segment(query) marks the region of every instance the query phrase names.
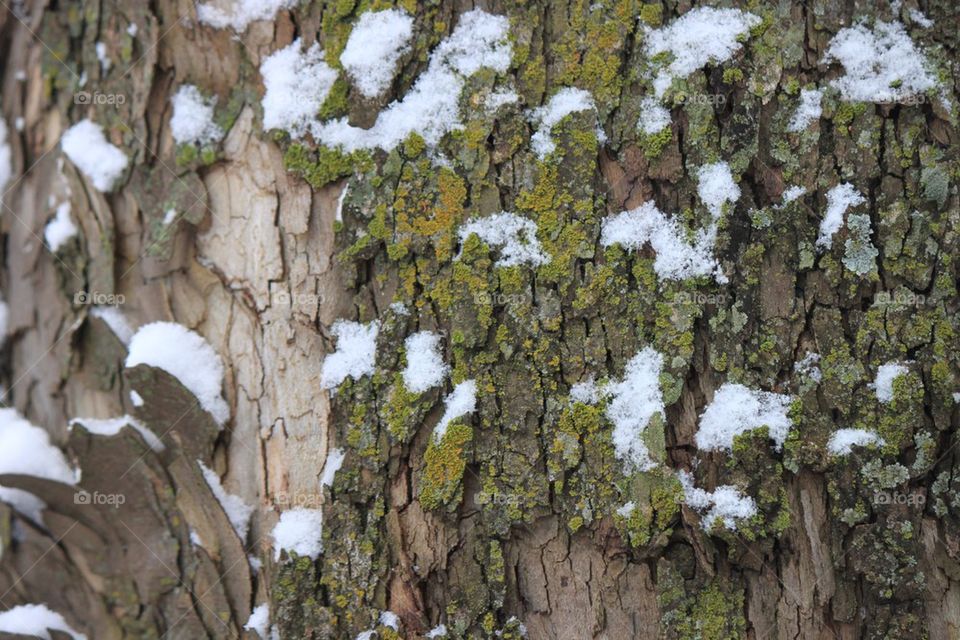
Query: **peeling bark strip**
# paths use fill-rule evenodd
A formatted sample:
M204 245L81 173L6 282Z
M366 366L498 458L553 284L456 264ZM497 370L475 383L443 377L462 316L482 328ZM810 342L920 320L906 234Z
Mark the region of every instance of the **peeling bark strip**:
M956 11L949 2L730 4L710 7L636 0L488 2L214 0L144 3L0 2L2 253L0 463L0 637L319 639L323 638L740 639L960 638L960 410L960 226Z

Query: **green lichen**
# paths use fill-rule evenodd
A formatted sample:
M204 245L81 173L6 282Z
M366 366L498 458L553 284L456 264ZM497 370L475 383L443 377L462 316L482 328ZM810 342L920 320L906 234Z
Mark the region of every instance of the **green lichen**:
M299 143L291 143L284 152L284 164L287 170L300 176L313 187L318 189L338 179L358 171L364 171L369 169L371 160L369 154L363 151L345 153L339 150L321 146L314 149L310 149Z
M466 467L465 449L473 439L473 430L468 426L460 424L453 424L448 427L443 439L437 442L432 439L424 456L425 465L422 476L419 497L421 505L426 509L431 510L445 506L449 509L455 508L462 493L461 481Z

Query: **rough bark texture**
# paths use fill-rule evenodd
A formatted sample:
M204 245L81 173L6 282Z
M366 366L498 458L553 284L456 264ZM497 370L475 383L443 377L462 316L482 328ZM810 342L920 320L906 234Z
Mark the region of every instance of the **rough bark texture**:
M686 2L540 0L476 3L511 20L512 66L503 76L484 70L469 79L462 97L464 126L431 151L414 135L395 151L347 155L262 129L260 61L295 38L320 43L333 67L359 14L391 2L310 1L237 34L198 25L192 2L36 2L0 8L3 115L11 125L15 177L4 196L2 289L12 317L2 359L7 402L49 433L83 472L84 490L126 496L121 506L75 504L74 489L29 477L0 476L3 486L27 488L47 501L43 528L0 503L0 606L44 601L90 638L256 638L243 628L254 606L266 601L280 638L349 638L375 628L382 638L417 638L444 622L451 638L605 638L960 638L960 473L955 471L958 412L958 224L955 62L960 20L947 0L921 1L932 28L909 17L916 3L742 3L762 19L733 59L676 81L668 132L646 137L636 127L641 99L651 91L643 28L667 24L691 8ZM825 84L843 70L821 61L829 39L856 19L901 20L939 71L944 93L909 104L854 104L827 92L821 117L800 133L786 132L802 86ZM598 243L602 219L651 199L696 230L709 218L697 195L697 168L721 160L728 162L743 194L723 215L716 251L729 282L658 280L650 248L637 253ZM232 417L222 433L177 380L155 368L124 369L125 346L91 310L90 300L116 301L133 325L172 319L204 335L228 365L223 387ZM616 458L603 408L569 401L570 386L591 377L617 379L632 356L648 345L666 355L662 386L667 411L645 433L657 469L633 473ZM725 381L793 395L791 436L779 452L762 431L741 436L730 454L697 452L697 418ZM341 76L323 108L323 117L346 116L362 126L410 87L470 3L399 1L416 18L415 38L389 93L376 100L361 100ZM477 413L454 422L441 442L430 440L451 384L417 395L402 386L403 338L424 328L442 333L452 382L473 378L479 386ZM103 195L61 155L58 136L84 116L95 119L132 160L120 187ZM502 210L534 220L549 264L496 267L497 249L456 236L465 219ZM376 374L321 392L319 368L336 344L328 328L339 318L380 323ZM823 254L813 249L828 189L848 181L865 196L876 260L862 276L850 268L859 240L846 225ZM757 502L758 514L734 531L701 528L701 515L686 506L674 471L692 470L698 486L736 485ZM215 148L177 147L169 133L170 95L185 82L217 97L216 118L227 134ZM318 560L273 555L270 532L281 512L297 505L324 509L324 551ZM526 112L566 85L590 90L598 110L575 113L552 129L557 151L538 161ZM226 488L257 507L247 540L240 540L201 474L197 459L221 474ZM71 418L123 415L136 415L168 445L158 455L130 428L111 438L66 426ZM886 444L842 457L828 455L826 440L840 426L877 430ZM81 232L54 255L44 246L43 228L65 196ZM881 363L910 362L888 405L869 386ZM513 84L520 101L492 112L481 107L490 90ZM347 451L332 488L318 482L328 450ZM807 351L821 354L819 381L794 369ZM80 90L123 98L123 104L77 104ZM400 615L399 632L377 623L385 609ZM95 43L104 42L114 63L105 70L97 60ZM782 192L795 184L808 191L780 208ZM162 222L171 206L182 214L171 226Z

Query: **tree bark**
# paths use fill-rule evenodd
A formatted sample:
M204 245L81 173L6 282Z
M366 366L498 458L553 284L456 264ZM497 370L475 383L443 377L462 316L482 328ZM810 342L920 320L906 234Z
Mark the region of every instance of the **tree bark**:
M305 2L237 32L199 24L193 2L0 2L2 105L15 172L3 195L2 291L10 312L2 359L5 402L48 432L82 474L78 487L94 495L123 495L123 504L78 504L77 488L30 476L0 473L0 485L28 490L46 502L41 524L0 502L0 609L43 602L89 638L257 638L245 625L257 604L269 605L271 632L284 639L351 638L375 629L381 638L420 638L443 624L449 638L960 639L960 477L956 476L960 334L956 58L960 23L951 3L730 3L761 18L728 61L707 65L674 83L667 134L645 135L637 127L642 100L653 92L648 34L691 10L689 2L642 3L636 0L479 2L480 9L510 18L511 68L468 77L460 102L463 125L432 148L415 135L393 150L347 154L263 128L261 62L296 39L319 43L333 68L359 15L393 2ZM827 88L844 70L824 57L831 38L857 21L899 21L937 73L938 89L900 103L854 103L827 89L820 117L798 133L788 129L803 87ZM700 166L727 162L741 194L723 210L715 252L727 281L658 278L654 250L601 245L603 220L652 200L693 234L711 219L697 191ZM93 308L115 304L134 328L155 321L175 321L202 335L222 358L230 420L222 431L177 378L148 365L125 368L126 345ZM606 406L571 400L574 383L622 379L628 361L647 346L663 354L663 416L653 416L643 438L656 468L638 472L617 456ZM319 115L368 127L426 71L430 55L474 2L396 2L414 18L414 37L388 93L364 99L341 73ZM699 418L726 382L790 396L791 435L777 448L763 429L740 435L729 452L697 449ZM116 189L102 194L60 151L61 133L84 117L94 120L131 161ZM499 267L497 248L457 234L468 220L504 210L535 222L546 264ZM321 364L338 346L332 326L339 319L378 324L376 372L323 390ZM214 116L226 135L208 147L175 144L170 131L171 95L188 82L217 99ZM405 338L422 329L439 333L451 372L444 385L416 395L404 387ZM323 510L323 552L316 560L274 550L272 531L282 512L299 507ZM754 500L757 513L728 530L685 500L678 470L706 491L729 484ZM597 108L574 113L551 128L555 152L538 159L530 112L566 86L588 90ZM825 252L814 247L830 189L842 182L862 193L867 237L857 236L850 218ZM255 507L249 533L241 540L197 461L219 474L225 489ZM477 381L477 409L432 437L456 381ZM164 441L158 453L132 428L100 436L82 420L133 415ZM840 427L878 433L884 444L832 456L826 443ZM79 232L55 252L44 241L44 229L64 200ZM908 368L884 403L872 386L878 367L894 361ZM330 487L319 483L329 451L347 454ZM518 103L482 109L491 92L515 89ZM863 271L851 267L863 245L878 251ZM808 352L821 355L815 371L799 366ZM788 204L782 194L793 185L807 192ZM380 615L387 610L399 616L395 630Z

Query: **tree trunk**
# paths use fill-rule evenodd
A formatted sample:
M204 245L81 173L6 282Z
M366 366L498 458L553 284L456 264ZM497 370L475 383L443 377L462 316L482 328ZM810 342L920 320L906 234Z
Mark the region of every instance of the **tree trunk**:
M299 37L303 50L316 41L338 76L315 119L371 129L391 104L412 94L473 3L398 1L414 32L387 91L364 98L341 67L340 54L360 16L394 2L305 2L247 26L220 29L199 22L193 2L26 2L0 8L2 107L14 171L3 196L3 295L10 311L2 362L6 404L46 431L82 475L74 487L0 461L0 485L32 492L47 504L38 520L0 502L0 609L42 602L89 638L351 638L375 629L379 638L698 638L707 639L960 638L960 477L955 475L960 332L956 60L960 19L950 2L734 4L755 16L723 52L682 73L650 44L692 9L688 2L641 3L637 0L480 2L483 11L509 17L510 68L462 72L459 123L436 140L412 132L399 145L347 152L312 136L265 129L261 63ZM153 321L177 322L203 336L224 362L222 392L231 413L223 430L183 378L150 363L125 367L129 340L102 309L111 305L136 329ZM935 86L915 89L897 79L887 102L850 99L837 81L851 70L826 54L836 34L860 20L863 34L900 21ZM60 150L62 132L88 117L129 160L123 175L105 193ZM177 143L171 135L172 96L187 83L215 102L216 141ZM322 375L326 357L350 348L338 319L377 327L375 367L331 386ZM438 334L448 374L440 385L415 393L403 374L411 359L405 339L419 330ZM300 508L323 511L322 552L315 557L274 543L279 515ZM669 278L663 261L716 222L716 270ZM634 245L601 237L613 216L651 202L663 224ZM464 232L466 225L502 210L537 225L521 260L510 261L506 218L486 236ZM553 122L540 107L567 86L584 89L593 103ZM884 40L867 63L920 77L910 53ZM475 381L476 408L438 426L455 386ZM842 182L862 197L847 202L829 246L817 241ZM212 476L254 510L248 532L238 531ZM44 232L64 201L77 231L54 250ZM157 451L129 420L112 436L88 420L128 415L156 434L165 447ZM838 429L863 429L878 439L844 452L828 446ZM750 424L750 399L780 405L790 424L779 437L769 411ZM704 166L730 169L736 194L710 195ZM820 113L794 127L802 88L823 90ZM639 129L652 100L669 111L666 129ZM645 382L630 376L639 353L662 360ZM724 384L743 385L744 399L721 411ZM731 446L703 446L710 418ZM245 628L256 606L266 603L270 622ZM346 454L339 471L323 468L335 448ZM653 98L659 73L669 73L666 93ZM703 47L721 37L685 32ZM881 366L896 374L886 398Z

